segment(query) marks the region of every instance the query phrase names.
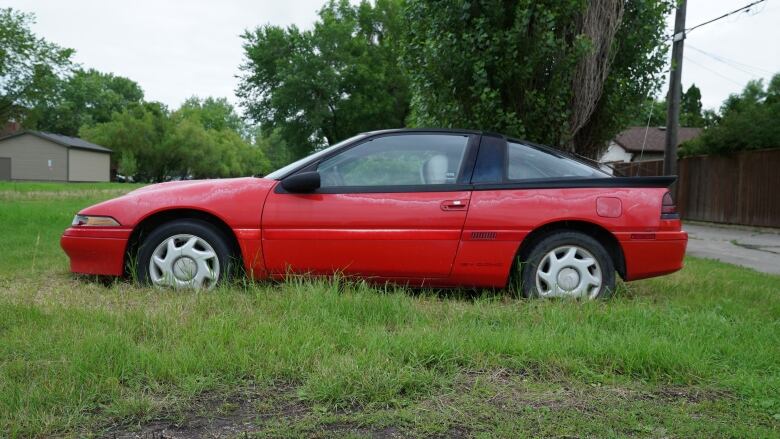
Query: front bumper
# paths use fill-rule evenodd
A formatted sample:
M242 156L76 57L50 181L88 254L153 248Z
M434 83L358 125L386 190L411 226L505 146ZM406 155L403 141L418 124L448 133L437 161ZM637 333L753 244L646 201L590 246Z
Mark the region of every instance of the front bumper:
M61 246L70 259L70 270L75 273L120 276L124 273L124 258L128 240L132 231L131 229L111 228L102 228L70 227L63 234L60 241Z
M686 231L664 231L649 233L625 233L618 236L624 255L626 267L626 280L637 280L672 273L683 268L683 263L688 237Z

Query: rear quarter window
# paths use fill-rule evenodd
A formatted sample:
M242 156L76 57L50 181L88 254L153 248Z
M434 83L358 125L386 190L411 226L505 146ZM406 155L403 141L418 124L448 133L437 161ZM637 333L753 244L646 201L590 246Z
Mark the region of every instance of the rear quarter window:
M609 175L589 165L531 146L513 142L507 142L507 179L512 180L547 179L554 178L605 178Z

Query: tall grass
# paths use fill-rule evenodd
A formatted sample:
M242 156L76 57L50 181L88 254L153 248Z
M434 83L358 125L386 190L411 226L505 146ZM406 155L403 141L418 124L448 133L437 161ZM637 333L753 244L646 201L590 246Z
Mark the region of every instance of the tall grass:
M471 298L440 297L435 293L373 288L366 285L324 280L228 287L206 294L137 288L120 282L109 287L59 278L44 293L39 282L16 283L16 291L3 291L0 311L0 417L5 426L21 432L43 432L77 428L98 411L123 417L153 412L158 397L186 398L207 389L236 386L243 382L268 383L278 380L297 383L302 398L338 406L385 405L443 390L460 372L500 368L539 379L562 378L587 382L634 380L650 383L724 388L749 402L776 401L780 390L780 330L780 279L713 262L690 260L687 271L669 278L630 286L623 294L608 302L523 301L489 293Z
M366 410L393 410L396 416L416 401L448 393L465 373L495 370L545 383L562 382L596 385L603 383L714 389L734 397L718 413L739 429L733 435L777 433L780 404L780 278L711 261L688 259L686 269L672 276L624 285L611 301L593 302L521 300L500 292L462 292L412 291L391 286L380 288L337 280L297 280L278 284L241 281L209 293L192 293L139 287L120 281L108 285L67 275L65 261L47 241L61 226L35 216L74 208L73 199L51 199L46 206L15 201L0 213L0 229L28 240L40 232L39 265L34 272L16 257L30 259L32 248L4 247L15 256L0 256L14 264L0 283L0 431L14 437L83 431L113 422L142 421L207 391L226 392L248 385L271 386L278 382L292 383L301 400L331 408L362 407ZM595 426L599 418L576 421ZM706 424L707 420L684 419L688 422Z

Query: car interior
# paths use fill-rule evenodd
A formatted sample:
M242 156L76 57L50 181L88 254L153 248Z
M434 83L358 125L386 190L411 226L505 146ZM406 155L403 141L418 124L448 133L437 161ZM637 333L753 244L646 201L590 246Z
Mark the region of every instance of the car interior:
M454 184L466 150L467 138L462 136L433 136L417 135L415 136L389 136L367 142L322 162L317 169L320 174L322 187L345 186L418 185L423 184Z

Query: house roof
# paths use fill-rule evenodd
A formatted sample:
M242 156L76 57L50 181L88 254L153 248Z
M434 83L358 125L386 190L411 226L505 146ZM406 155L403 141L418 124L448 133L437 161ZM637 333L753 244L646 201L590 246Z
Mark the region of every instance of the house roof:
M51 133L40 131L25 130L2 138L0 138L0 142L16 137L28 134L53 142L65 147L107 153L113 153L111 149L92 143L86 141L80 138Z
M665 140L666 132L665 127L629 127L615 137L614 141L628 152L638 152L642 151L644 143L644 152L664 152L665 148ZM702 128L680 127L678 130L678 146L683 142L696 138L701 134ZM644 136L647 131L647 137Z

